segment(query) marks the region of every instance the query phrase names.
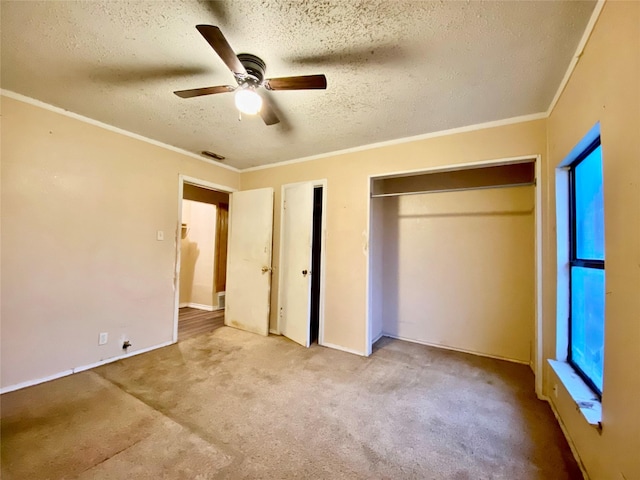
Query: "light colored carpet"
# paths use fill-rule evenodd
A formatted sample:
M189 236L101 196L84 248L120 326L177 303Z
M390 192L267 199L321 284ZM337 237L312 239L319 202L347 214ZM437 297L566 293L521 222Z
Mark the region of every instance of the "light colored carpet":
M534 398L532 374L529 367L382 338L370 359L316 346L307 350L281 337L262 337L223 326L208 334L109 365L2 396L2 476L3 480L58 478L106 479L252 479L263 478L517 480L581 479L580 472L547 404Z

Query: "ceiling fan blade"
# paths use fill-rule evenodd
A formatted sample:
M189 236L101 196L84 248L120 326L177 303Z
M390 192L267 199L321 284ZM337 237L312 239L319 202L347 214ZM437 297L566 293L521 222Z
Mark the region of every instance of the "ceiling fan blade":
M176 91L173 93L182 98L189 98L206 95L222 93L231 92L237 88L230 86L218 86L201 88Z
M263 101L262 106L260 111L260 115L266 125L272 125L276 124L280 122L280 120L277 115L273 106L267 97L264 95L262 95Z
M327 81L325 75L308 75L306 76L286 77L267 79L264 85L268 90L294 90L317 89L327 89Z
M218 27L210 25L197 25L196 27L198 30L220 57L230 70L237 75L246 75L247 71L235 53Z

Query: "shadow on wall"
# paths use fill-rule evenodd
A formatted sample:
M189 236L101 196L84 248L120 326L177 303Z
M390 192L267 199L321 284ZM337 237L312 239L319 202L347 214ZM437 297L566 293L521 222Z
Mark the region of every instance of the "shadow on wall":
M400 196L382 198L382 223L383 227L382 248L382 270L383 274L382 287L384 294L382 301L382 332L398 337L400 315L399 306L399 290L400 286L399 269L399 204Z
M391 336L525 362L529 361L532 326L534 319L534 243L533 186L387 197L377 204L383 211L381 216L382 246L376 251L383 256L379 266L382 276L378 284L381 299L378 304L382 314L382 332Z

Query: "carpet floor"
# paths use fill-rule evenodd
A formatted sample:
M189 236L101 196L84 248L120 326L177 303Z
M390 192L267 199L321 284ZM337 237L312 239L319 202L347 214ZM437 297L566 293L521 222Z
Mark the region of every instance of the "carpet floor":
M225 326L177 344L1 396L1 468L3 480L76 478L81 479L346 479L558 480L583 478L548 405L535 397L533 375L527 366L382 338L369 359L322 347L303 348L280 336L261 337Z

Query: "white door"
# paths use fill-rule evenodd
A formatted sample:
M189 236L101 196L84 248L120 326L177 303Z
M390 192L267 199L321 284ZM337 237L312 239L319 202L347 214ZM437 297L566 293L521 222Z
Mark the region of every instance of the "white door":
M281 221L281 247L280 270L279 307L279 325L280 333L302 345L309 347L310 327L311 273L313 212L313 183L283 185L283 199Z
M225 294L225 325L268 336L269 328L273 211L273 188L264 188L237 192L230 194L226 293Z

